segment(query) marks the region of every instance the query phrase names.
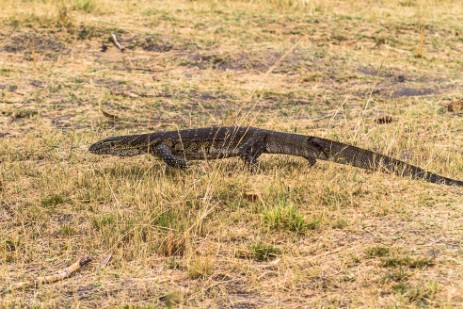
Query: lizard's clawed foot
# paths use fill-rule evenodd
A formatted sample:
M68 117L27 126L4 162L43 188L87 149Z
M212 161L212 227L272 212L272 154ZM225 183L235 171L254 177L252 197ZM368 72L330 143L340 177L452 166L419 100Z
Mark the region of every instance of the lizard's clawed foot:
M178 160L178 161L174 163L175 164L170 166L181 169L185 169L189 168L193 166L193 163L192 163L188 161L182 160Z
M246 162L246 166L249 171L253 174L256 174L257 173L259 169L259 165L257 161L255 162Z
M316 162L316 159L311 157L307 157L309 158L306 158L309 162L310 167L314 166Z

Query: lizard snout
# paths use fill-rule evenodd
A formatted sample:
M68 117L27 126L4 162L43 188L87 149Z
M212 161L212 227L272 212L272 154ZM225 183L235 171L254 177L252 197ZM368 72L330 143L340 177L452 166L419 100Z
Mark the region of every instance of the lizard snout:
M98 154L107 153L116 146L116 144L115 137L110 137L103 140L101 140L93 144L89 147L89 151L92 153Z
M89 150L89 152L93 153L97 153L99 148L98 145L100 143L95 143L91 145L88 150Z

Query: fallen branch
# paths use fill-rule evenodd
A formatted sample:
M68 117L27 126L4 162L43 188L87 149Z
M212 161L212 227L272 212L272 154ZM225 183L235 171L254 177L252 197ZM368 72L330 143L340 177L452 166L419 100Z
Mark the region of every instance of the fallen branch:
M41 284L48 284L63 280L69 277L91 261L91 259L89 256L85 256L68 267L62 271L54 275L45 276L22 282L20 282L8 288L5 288L0 294L8 293L13 290L20 289L25 289L33 287L36 287Z
M121 46L121 45L118 41L116 35L113 33L111 33L112 39L113 44L122 52L124 52L125 48Z

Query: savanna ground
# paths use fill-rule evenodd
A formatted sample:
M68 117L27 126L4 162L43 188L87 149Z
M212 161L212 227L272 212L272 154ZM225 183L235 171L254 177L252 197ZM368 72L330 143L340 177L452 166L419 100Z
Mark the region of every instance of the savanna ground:
M127 158L97 156L87 153L88 145L110 135L207 126L241 124L336 139L393 156L450 177L463 179L462 97L463 5L460 1L245 1L107 1L75 0L66 2L39 0L22 1L4 0L0 2L0 204L0 289L39 276L55 274L86 254L94 260L69 279L28 289L12 289L0 295L1 307L94 307L145 308L169 306L254 308L267 307L425 307L462 308L463 304L463 190L324 162L310 168L304 159L281 156L263 156L258 174L250 174L238 159L198 163L187 171L171 170L150 156ZM112 32L126 49L122 53L110 42Z

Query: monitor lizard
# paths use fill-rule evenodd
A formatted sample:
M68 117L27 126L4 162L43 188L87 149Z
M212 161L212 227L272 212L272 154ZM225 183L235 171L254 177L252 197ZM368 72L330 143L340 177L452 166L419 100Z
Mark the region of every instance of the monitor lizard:
M420 179L430 182L448 185L463 186L463 181L456 180L441 176L391 157L343 143L318 137L287 133L245 126L232 126L228 127L219 126L212 127L160 132L144 134L109 137L90 146L89 151L95 154L107 154L121 156L132 156L148 153L154 155L162 160L169 166L184 169L192 164L187 160L202 160L238 157L254 169L256 167L259 156L264 153L293 155L306 158L310 165L314 165L317 159L331 161L366 169L392 173L402 176Z

